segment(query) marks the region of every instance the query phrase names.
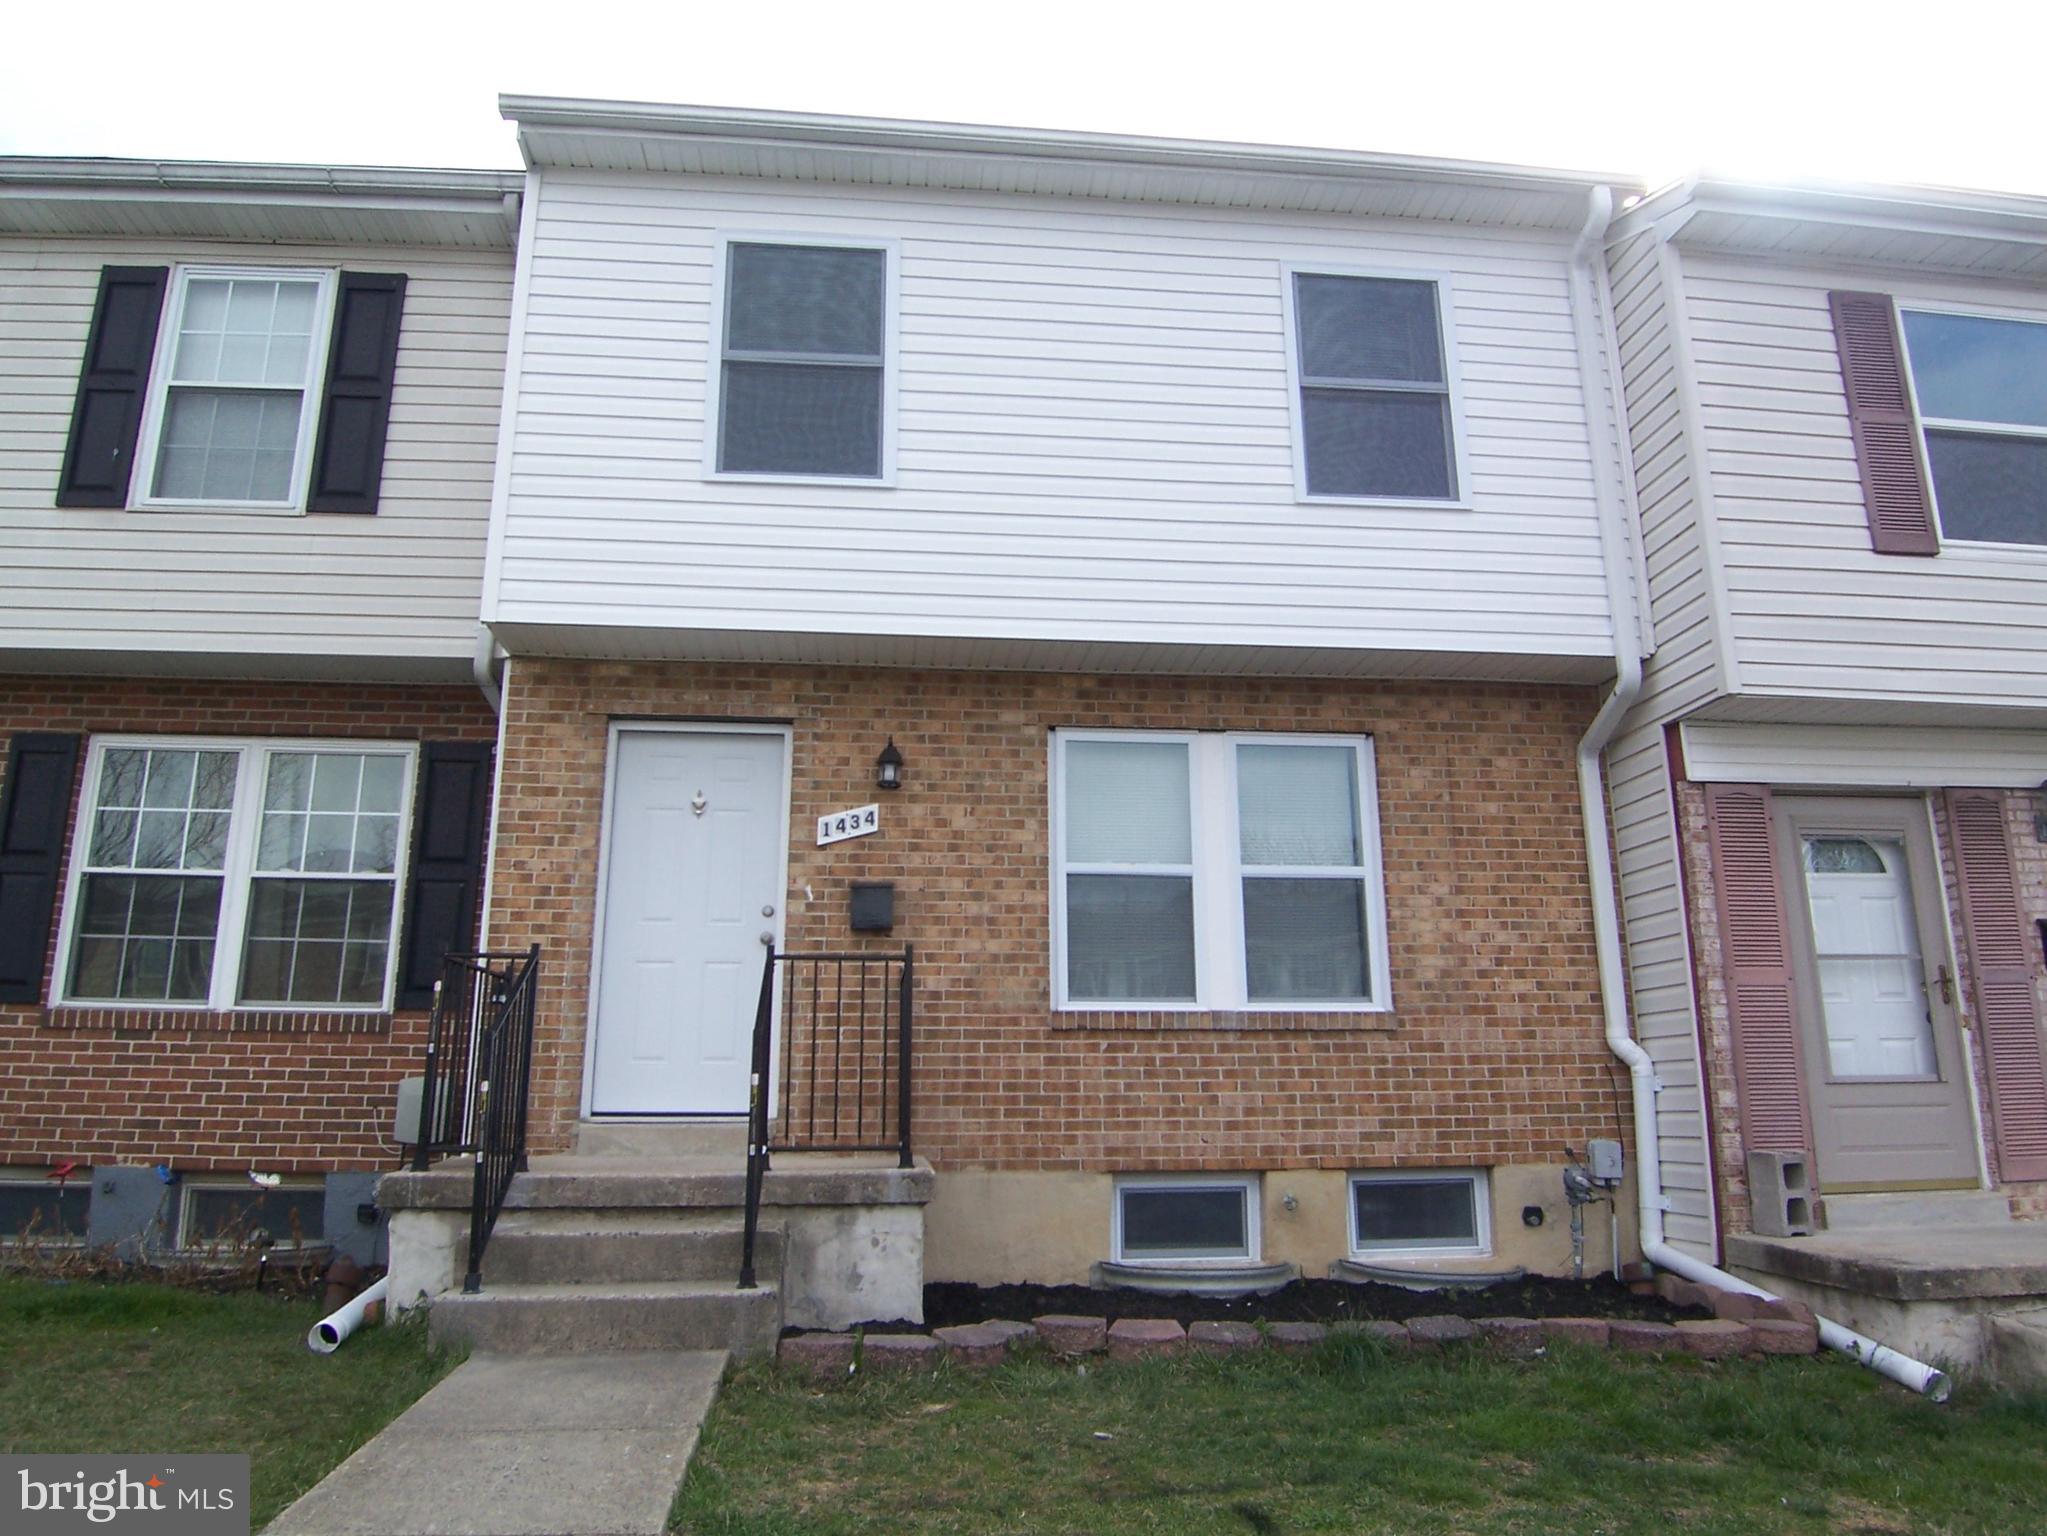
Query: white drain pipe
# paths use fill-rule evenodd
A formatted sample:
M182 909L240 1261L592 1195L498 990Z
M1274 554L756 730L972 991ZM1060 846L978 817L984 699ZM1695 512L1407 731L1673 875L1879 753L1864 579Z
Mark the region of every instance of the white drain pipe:
M389 1284L388 1275L377 1281L329 1316L313 1326L307 1337L308 1348L317 1353L332 1354L360 1326L369 1306L386 1300Z
M1617 354L1601 340L1600 314L1610 311L1602 246L1613 213L1611 190L1600 186L1591 193L1586 220L1573 247L1569 268L1571 306L1594 441L1595 503L1600 518L1607 590L1615 638L1616 681L1578 747L1578 773L1607 1046L1628 1067L1632 1089L1640 1245L1646 1261L1697 1282L1774 1300L1773 1293L1675 1249L1665 1241L1656 1080L1653 1062L1633 1036L1628 1012L1617 897L1613 876L1602 754L1644 686L1639 644L1624 617L1632 612L1632 585L1624 551L1623 505L1603 444L1609 433L1618 442L1619 423L1607 420L1607 395L1594 384L1603 372L1620 388ZM1944 1373L1825 1318L1818 1319L1820 1342L1938 1403L1947 1401L1952 1385Z

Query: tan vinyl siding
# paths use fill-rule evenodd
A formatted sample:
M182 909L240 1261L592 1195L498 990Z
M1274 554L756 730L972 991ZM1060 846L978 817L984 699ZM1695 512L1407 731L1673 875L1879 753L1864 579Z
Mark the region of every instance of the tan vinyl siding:
M91 241L0 241L0 558L11 578L0 586L0 659L14 653L210 653L442 660L441 669L458 676L474 646L511 291L510 252ZM101 266L171 265L192 260L406 272L408 282L379 512L376 516L59 510L54 495Z
M1596 656L1610 654L1585 404L1572 337L1562 239L1423 224L947 193L749 183L744 180L550 172L540 183L506 518L499 535L493 616L520 627L596 625L1173 645L1245 645ZM892 239L900 250L897 476L894 486L711 482L702 477L714 251L720 234ZM1294 497L1282 290L1285 263L1441 273L1453 284L1470 508L1299 503Z

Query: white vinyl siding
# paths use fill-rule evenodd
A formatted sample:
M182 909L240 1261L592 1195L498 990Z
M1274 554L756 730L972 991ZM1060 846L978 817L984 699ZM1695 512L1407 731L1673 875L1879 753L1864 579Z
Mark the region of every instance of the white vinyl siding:
M1692 781L1885 789L1936 789L1956 785L2034 790L2047 780L2047 732L1950 727L1935 731L1879 726L1694 722L1681 726L1686 772Z
M0 586L0 665L206 670L211 656L240 671L259 665L345 667L351 675L467 677L475 638L511 292L511 253L366 247L293 247L287 265L409 274L379 508L375 516L256 517L227 510L92 510L55 507L54 498L99 277L103 265L277 265L277 250L226 243L0 240L0 561L11 578Z
M1061 642L1610 657L1586 415L1568 308L1564 239L1402 222L832 186L552 171L539 178L506 517L497 537L486 615L523 631L623 628ZM713 275L720 238L741 230L775 230L777 239L893 239L899 259L896 486L885 494L865 485L750 485L705 477L707 364L715 352ZM1454 345L1467 424L1461 477L1471 508L1300 504L1294 490L1283 272L1287 265L1440 271L1456 288Z
M1951 712L1960 707L2047 707L2047 551L1949 541L1933 559L1880 555L1872 550L1827 299L1832 288L1876 289L1894 294L1900 305L1966 306L2047 320L2047 295L1965 281L1778 268L1687 256L1686 291L1740 691L1757 703L1809 697L1836 702L1835 719L1898 720L1911 708Z

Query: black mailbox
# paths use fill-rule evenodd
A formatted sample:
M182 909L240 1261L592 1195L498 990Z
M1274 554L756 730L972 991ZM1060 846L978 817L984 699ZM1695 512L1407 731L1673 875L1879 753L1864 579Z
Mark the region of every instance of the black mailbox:
M851 929L856 932L889 932L893 928L895 887L892 882L856 882L851 883L850 907Z

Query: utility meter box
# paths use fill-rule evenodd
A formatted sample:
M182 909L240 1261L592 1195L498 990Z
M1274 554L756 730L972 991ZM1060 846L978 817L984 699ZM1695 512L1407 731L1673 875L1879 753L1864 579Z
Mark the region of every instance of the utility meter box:
M1621 1141L1609 1139L1591 1140L1588 1147L1589 1171L1594 1180L1606 1184L1619 1184L1624 1179L1624 1151Z

